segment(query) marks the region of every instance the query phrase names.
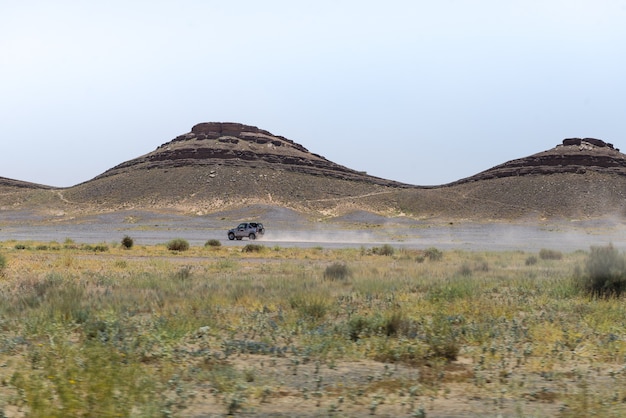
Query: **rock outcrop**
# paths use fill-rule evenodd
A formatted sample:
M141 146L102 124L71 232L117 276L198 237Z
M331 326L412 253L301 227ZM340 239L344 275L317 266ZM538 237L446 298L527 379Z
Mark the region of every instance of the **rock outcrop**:
M349 180L366 182L379 185L398 187L411 187L402 183L371 176L332 162L321 156L310 152L303 146L282 136L278 136L256 127L235 123L210 122L197 124L188 132L160 146L154 151L141 157L119 164L94 179L98 179L107 177L134 169L169 168L187 166L207 166L212 168L222 166L236 166L248 168L271 168L306 174Z
M479 173L473 176L451 183L451 185L490 179L530 175L547 175L559 173L571 173L582 174L588 172L594 172L626 176L626 155L623 154L611 144L595 138L568 138L563 140L561 144L552 149L523 158L512 160Z

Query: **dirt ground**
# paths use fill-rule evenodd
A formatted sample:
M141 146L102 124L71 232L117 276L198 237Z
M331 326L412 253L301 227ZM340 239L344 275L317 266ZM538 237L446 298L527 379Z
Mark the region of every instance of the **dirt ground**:
M535 251L543 247L563 251L587 250L590 246L611 244L620 249L626 249L626 224L618 219L514 221L481 222L438 219L415 219L401 216L388 217L357 211L342 216L312 218L288 209L259 205L237 210L200 215L184 215L179 213L132 210L98 214L74 216L62 213L44 214L25 211L0 210L0 240L62 242L68 238L83 243L119 242L125 235L131 236L137 244L151 245L164 243L174 238L184 238L192 245L203 245L208 239L218 239L225 245L245 245L245 241L227 241L226 231L243 221L252 220L264 223L267 231L261 242L266 246L325 247L366 247L388 243L399 248L428 248L503 251L510 250Z

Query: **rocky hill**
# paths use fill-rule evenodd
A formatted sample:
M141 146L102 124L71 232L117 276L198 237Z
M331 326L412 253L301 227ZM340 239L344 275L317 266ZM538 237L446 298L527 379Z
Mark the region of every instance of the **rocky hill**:
M530 156L506 162L467 178L443 186L420 187L371 176L334 163L291 140L256 127L233 123L199 123L188 132L161 145L152 152L117 165L91 180L69 188L60 189L0 178L0 207L27 208L38 205L50 211L72 212L111 211L133 208L156 210L167 209L187 213L205 213L256 204L286 207L323 216L331 216L353 211L368 211L390 216L401 214L422 218L487 220L496 219L563 217L567 218L621 216L626 215L626 156L609 143L594 138L570 138L553 148Z
M213 123L198 123L190 131L165 143L152 152L114 167L91 180L64 191L64 196L70 201L83 204L109 205L115 207L156 206L186 209L196 211L207 211L228 206L258 202L275 204L304 209L316 202L329 202L380 193L388 189L409 188L413 186L368 175L332 162L321 156L310 152L300 144L256 127L234 123Z
M218 167L260 168L270 167L296 173L369 183L383 186L404 187L408 186L397 182L367 175L332 162L321 156L310 152L301 145L281 136L274 135L267 131L251 126L235 123L220 123L213 122L196 124L190 132L179 136L160 146L154 151L141 157L125 162L107 171L93 180L97 180L131 171L196 166L215 168L209 172L209 178L218 177Z
M567 138L554 148L527 157L509 161L465 179L452 183L457 184L482 180L531 175L549 175L557 173L569 173L582 174L589 172L626 176L626 155L623 154L611 144L595 138Z

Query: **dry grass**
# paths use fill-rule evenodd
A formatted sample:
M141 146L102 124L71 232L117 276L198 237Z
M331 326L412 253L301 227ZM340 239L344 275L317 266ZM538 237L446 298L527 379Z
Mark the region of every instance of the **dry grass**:
M243 253L239 247L191 247L183 253L173 253L164 245L127 248L111 244L102 252L73 243L3 242L0 249L7 261L0 283L0 362L3 366L0 390L0 411L9 416L192 416L213 413L288 416L297 402L301 416L407 415L556 416L617 416L626 413L626 373L622 366L626 353L626 309L622 299L591 299L580 290L573 273L585 263L587 253L564 254L557 260L540 258L528 265L529 252L483 253L398 250L386 257L361 249L322 249L267 248L262 252ZM324 278L329 266L346 266L350 273L339 280Z

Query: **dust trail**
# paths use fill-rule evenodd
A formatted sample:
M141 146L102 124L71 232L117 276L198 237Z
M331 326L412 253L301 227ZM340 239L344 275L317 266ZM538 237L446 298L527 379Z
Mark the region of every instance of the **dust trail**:
M380 238L368 231L336 230L338 231L317 231L295 230L283 230L279 231L267 231L263 238L264 241L279 242L302 243L318 243L323 244L330 243L353 244L374 244L380 242Z

